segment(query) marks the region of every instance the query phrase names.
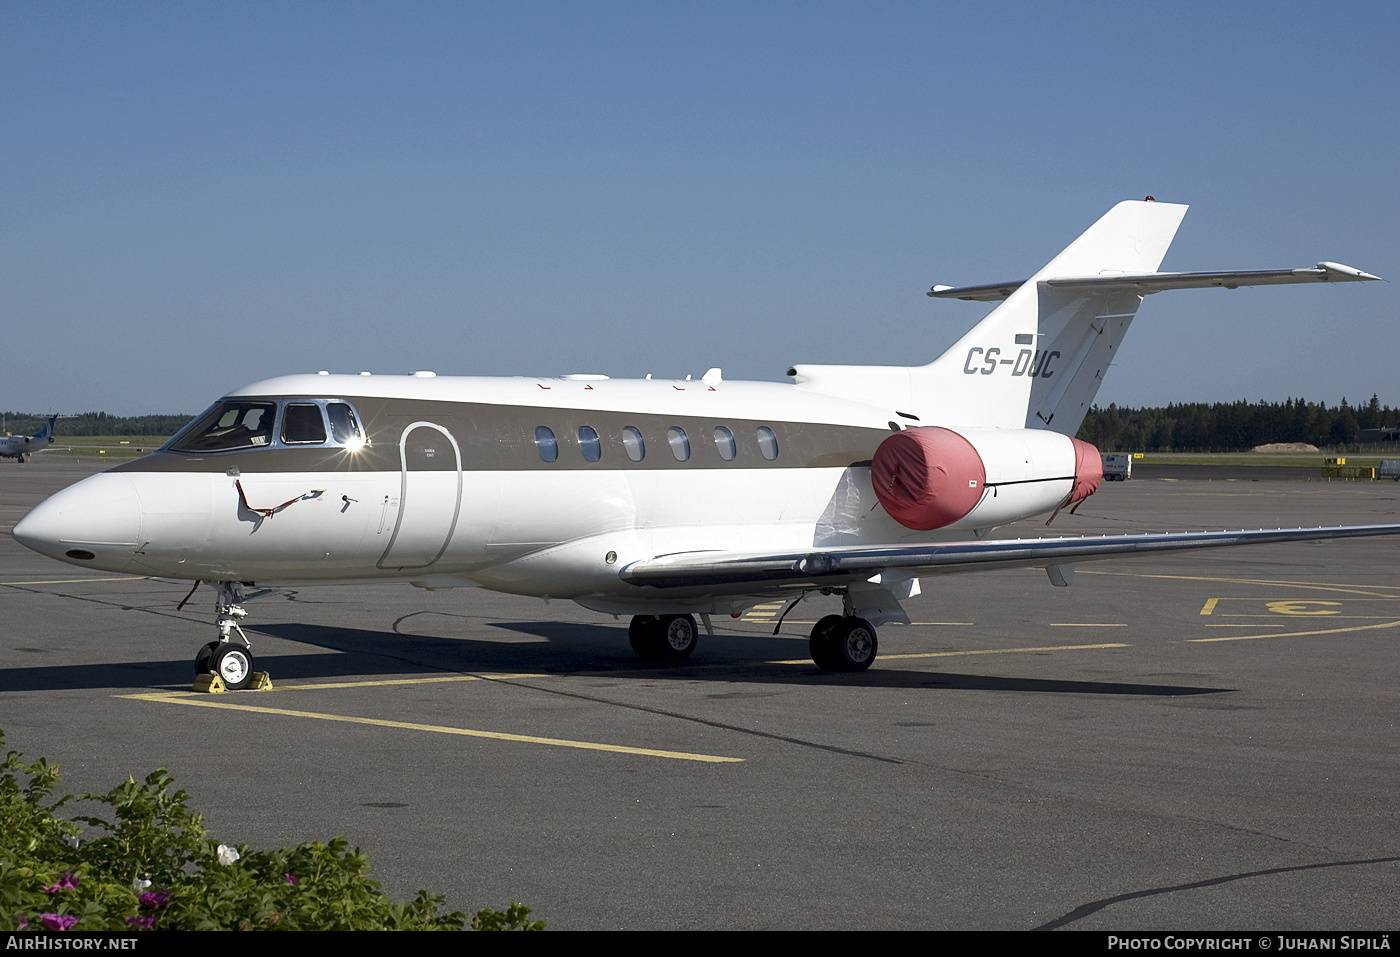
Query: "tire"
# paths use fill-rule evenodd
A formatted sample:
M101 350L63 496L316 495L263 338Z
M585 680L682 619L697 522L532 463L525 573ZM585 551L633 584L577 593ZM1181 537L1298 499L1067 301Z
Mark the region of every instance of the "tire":
M843 619L839 628L834 631L831 644L831 652L838 671L860 671L868 669L877 657L878 648L877 635L873 626L867 621L860 618L853 617Z
M682 659L688 657L694 650L698 642L698 627L695 619L691 614L662 616L658 632L660 649L665 658L674 659Z
M218 646L220 642L212 641L201 647L195 659L195 668L196 676L211 672L211 660L214 651Z
M839 670L833 646L834 636L844 620L840 615L828 615L819 620L814 626L809 639L809 653L814 663L822 670Z
M652 659L660 657L660 619L656 616L639 616L633 617L629 625L628 635L631 646L636 654L643 659Z
M250 650L239 644L221 643L212 652L210 662L211 670L218 675L229 690L242 690L250 684L254 670L254 659Z
M649 616L635 616L629 626L629 642L638 656L648 660L677 660L690 656L698 642L698 627L693 616L686 615Z

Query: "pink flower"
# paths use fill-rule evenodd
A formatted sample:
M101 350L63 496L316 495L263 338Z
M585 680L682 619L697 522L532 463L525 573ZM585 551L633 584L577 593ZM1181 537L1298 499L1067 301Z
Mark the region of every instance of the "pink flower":
M78 917L73 915L49 914L40 914L40 921L44 928L50 930L60 930L65 931L71 929L78 921Z
M28 921L24 918L20 918L18 930L22 930L27 929L28 925Z
M296 877L290 873L285 873L284 878L287 883L295 886L298 882Z
M63 890L77 889L81 879L76 878L69 872L65 872L64 876L60 881L53 885L44 886L44 890L51 895Z
M143 930L151 930L156 920L155 915L145 917L140 917L130 916L125 918L125 921Z
M171 894L167 892L147 892L139 895L138 899L142 908L147 909L154 909L165 905L171 897Z

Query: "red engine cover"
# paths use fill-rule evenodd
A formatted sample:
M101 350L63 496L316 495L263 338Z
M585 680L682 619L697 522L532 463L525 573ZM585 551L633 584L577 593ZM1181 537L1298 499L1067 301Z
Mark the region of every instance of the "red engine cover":
M1078 504L1098 490L1103 478L1102 456L1097 448L1091 444L1075 438L1071 438L1075 452L1075 478L1069 499L1066 504L1072 505L1071 514L1077 509Z
M943 527L957 521L973 510L982 498L986 474L982 459L970 442L956 432L940 427L918 427L892 434L879 445L872 460L871 471L872 483L879 502L896 521L910 529L925 531Z

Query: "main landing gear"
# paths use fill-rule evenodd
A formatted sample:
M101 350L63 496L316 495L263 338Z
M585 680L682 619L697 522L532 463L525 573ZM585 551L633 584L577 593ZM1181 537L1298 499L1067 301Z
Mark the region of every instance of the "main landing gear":
M251 644L237 622L248 614L241 604L243 599L242 584L238 582L212 582L217 594L215 609L219 640L208 643L201 648L195 659L196 675L213 672L229 690L243 690L253 681L255 660L251 650Z
M878 646L875 628L865 619L853 616L828 615L817 622L812 631L809 641L809 649L812 660L821 670L834 671L860 671L869 668L876 658Z
M691 614L679 615L649 616L634 616L629 626L629 640L633 649L641 658L653 660L678 660L689 656L695 649L698 639L698 627L695 619Z
M821 670L851 672L866 670L875 661L878 651L877 631L866 619L852 615L828 615L817 622L811 633L809 648L812 660ZM694 616L687 615L641 616L632 617L629 627L629 641L639 657L650 660L679 660L688 657L695 649L698 639L698 628Z

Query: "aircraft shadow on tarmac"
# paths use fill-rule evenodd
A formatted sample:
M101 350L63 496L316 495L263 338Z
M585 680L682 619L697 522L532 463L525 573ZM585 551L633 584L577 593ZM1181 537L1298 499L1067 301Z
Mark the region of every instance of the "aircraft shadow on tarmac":
M1236 689L1117 682L1081 681L905 670L889 661L865 672L840 674L820 671L812 664L780 664L760 637L721 635L705 639L706 655L680 663L640 661L631 654L623 628L576 623L501 622L494 627L545 639L537 642L501 641L409 636L389 632L303 624L267 624L252 635L256 652L258 635L322 647L337 654L266 654L258 656L257 667L270 673L274 682L387 678L482 672L595 674L619 678L673 677L687 681L784 685L857 687L920 690L971 690L1066 694L1177 696L1229 693ZM187 688L193 678L192 660L177 660L0 668L0 692L94 689L138 690ZM789 661L797 643L785 639L782 657Z

